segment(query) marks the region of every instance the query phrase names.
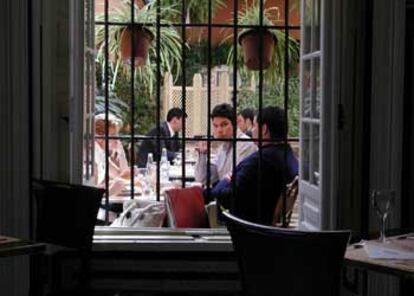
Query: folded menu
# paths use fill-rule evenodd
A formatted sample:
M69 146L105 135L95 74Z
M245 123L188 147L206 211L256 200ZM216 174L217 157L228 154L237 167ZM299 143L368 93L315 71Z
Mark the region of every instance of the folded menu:
M385 243L369 242L364 243L364 249L370 259L381 259L404 260L414 260L414 252L407 248L402 248L399 246L392 243Z

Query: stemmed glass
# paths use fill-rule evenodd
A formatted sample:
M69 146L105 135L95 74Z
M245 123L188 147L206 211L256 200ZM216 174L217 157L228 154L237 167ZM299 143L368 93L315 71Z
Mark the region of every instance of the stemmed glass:
M149 173L147 168L139 168L138 171L138 178L140 181L142 185L142 190L143 196L147 196L146 197L150 196L152 192L151 183L151 176Z
M371 201L372 205L380 219L380 224L381 228L379 241L383 243L387 242L386 241L385 230L385 223L387 218L390 214L394 206L395 202L395 191L387 189L381 190L373 190L371 194Z

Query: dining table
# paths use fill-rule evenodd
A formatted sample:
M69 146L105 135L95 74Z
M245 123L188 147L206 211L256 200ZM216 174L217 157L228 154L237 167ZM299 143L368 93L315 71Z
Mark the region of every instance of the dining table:
M390 237L389 236L384 244L378 240L365 240L349 245L345 253L344 264L346 268L351 268L355 272L360 273L362 277L361 282L362 284L359 289L357 282L348 282L344 277L344 285L348 287L351 291L357 291L361 288L361 292L355 292L359 295L369 295L368 288L368 274L372 272L395 277L400 280L400 295L412 295L412 288L414 285L414 233L408 233ZM356 274L354 274L354 281L357 279Z
M382 243L377 240L371 240L363 241L350 245L347 249L345 255L345 265L352 266L382 273L391 274L402 277L409 277L414 279L414 233L409 233L387 238L386 242Z
M46 244L18 238L8 236L0 235L0 257L6 257L22 255L31 255L40 253L45 251Z

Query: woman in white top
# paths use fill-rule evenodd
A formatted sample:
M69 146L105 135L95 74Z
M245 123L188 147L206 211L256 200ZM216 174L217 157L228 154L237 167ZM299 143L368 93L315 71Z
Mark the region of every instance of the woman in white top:
M109 165L109 195L116 195L124 189L130 177L130 170L123 146L119 139L109 139L109 157L108 161ZM95 142L95 170L96 174L95 184L98 186L105 187L105 182L106 166L105 139L101 139L97 138ZM118 135L122 124L121 120L109 112L108 121L108 136L114 136ZM105 114L100 114L95 116L95 132L96 136L105 136Z

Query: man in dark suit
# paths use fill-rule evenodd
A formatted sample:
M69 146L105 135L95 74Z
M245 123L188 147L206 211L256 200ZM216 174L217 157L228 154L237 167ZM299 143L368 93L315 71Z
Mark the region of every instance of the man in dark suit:
M162 123L160 127L160 153L164 147L167 149L167 156L169 161L171 161L175 158L176 154L181 148L181 144L178 138L179 133L182 129L182 123L183 117L187 117L180 108L173 108L168 111L167 116L167 121ZM148 153L152 153L154 157L154 161L157 161L160 157L158 150L157 142L156 138L158 130L156 127L147 132L146 136L154 138L145 139L142 143L140 147L138 152L137 163L138 167L145 167L147 161Z
M220 203L225 207L231 209L233 214L243 219L260 224L271 225L274 211L278 199L286 185L291 182L298 173L298 162L293 153L289 145L285 144L286 130L286 122L284 112L285 111L277 107L265 107L262 111L261 118L255 117L253 129L253 139L259 139L259 126L261 126L262 136L263 141L260 150L253 153L238 164L235 170L235 175L221 180L211 191L211 196L217 198ZM235 193L233 191L231 178L235 178Z
M237 125L240 130L245 134L251 138L252 138L252 130L253 126L254 116L255 115L253 110L249 108L245 108L240 112L238 113L237 120Z

